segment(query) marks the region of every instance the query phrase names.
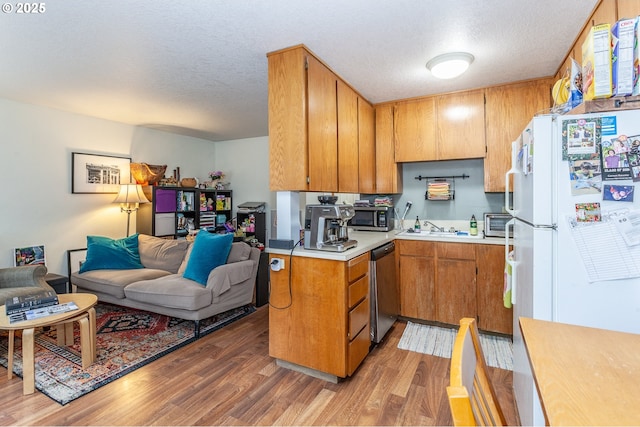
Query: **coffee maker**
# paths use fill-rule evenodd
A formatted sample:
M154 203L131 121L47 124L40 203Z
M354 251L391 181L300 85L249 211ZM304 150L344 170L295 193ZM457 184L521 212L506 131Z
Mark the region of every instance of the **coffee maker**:
M306 249L342 252L357 246L357 241L349 239L348 232L348 221L354 216L355 212L353 206L345 205L319 204L321 205L307 205L305 213L304 249Z

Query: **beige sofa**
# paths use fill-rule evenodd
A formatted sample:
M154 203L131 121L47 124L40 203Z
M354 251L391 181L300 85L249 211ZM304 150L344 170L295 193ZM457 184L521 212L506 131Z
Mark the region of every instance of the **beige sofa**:
M206 286L183 277L193 245L185 240L168 240L142 234L137 237L140 261L144 268L119 270L103 269L71 273L70 282L76 286L78 292L88 292L98 296L99 301L135 308L193 321L195 325L195 336L199 337L201 320L237 307L252 303L260 255L260 251L242 242L233 242L226 264L216 267L209 273Z
M43 265L31 265L16 267L0 268L0 304L4 304L6 299L21 296L32 294L38 291L45 290L54 291L47 283L44 278L47 272L47 268Z

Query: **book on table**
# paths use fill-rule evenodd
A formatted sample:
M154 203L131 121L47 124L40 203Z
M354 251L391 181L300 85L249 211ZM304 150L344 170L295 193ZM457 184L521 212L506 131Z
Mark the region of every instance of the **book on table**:
M23 312L37 308L46 307L56 305L59 303L57 294L54 291L42 290L30 294L8 298L6 299L5 304L6 314L9 315Z
M79 309L78 306L72 301L66 303L36 308L29 310L8 315L10 323L13 323L22 321L38 319L56 314L59 314Z

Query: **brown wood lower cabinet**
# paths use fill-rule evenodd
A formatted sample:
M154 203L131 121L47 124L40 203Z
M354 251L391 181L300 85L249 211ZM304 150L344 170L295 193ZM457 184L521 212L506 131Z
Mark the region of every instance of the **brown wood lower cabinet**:
M478 272L477 277L477 309L478 325L480 329L508 334L512 334L513 330L513 310L504 307L503 302L504 277L505 259L505 248L501 245L477 245L476 250L476 255Z
M435 242L423 242L407 240L396 240L397 254L399 254L400 304L401 316L420 319L436 319L435 284Z
M437 242L436 247L437 259L435 272L436 292L436 321L451 324L459 324L460 319L464 317L475 317L476 313L476 259L475 244L455 243L445 243Z
M269 314L269 355L275 358L341 378L352 375L368 353L370 344L369 311L369 252L346 262L296 256L292 257L270 254L270 258L285 258L285 268L277 272L271 271L271 288Z
M478 319L478 327L483 330L508 334L512 334L512 310L504 308L502 300L504 261L504 248L500 245L465 243L451 243L428 241L396 240L399 271L401 315L405 317L457 325L461 317L473 317Z

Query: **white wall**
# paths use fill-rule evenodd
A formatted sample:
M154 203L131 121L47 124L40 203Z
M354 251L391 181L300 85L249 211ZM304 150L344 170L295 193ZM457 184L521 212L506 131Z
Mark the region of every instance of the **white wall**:
M111 203L116 194L71 194L71 152L80 152L133 157L132 161L168 165L168 175L178 165L181 170L181 176L205 179L208 172L217 168L227 172L235 196L234 204L243 199L268 200L268 137L240 141L237 148L235 142L217 143L155 130L137 127L46 108L0 99L0 127L2 134L0 145L0 174L4 183L0 208L0 267L13 266L13 248L44 244L46 249L47 265L50 272L66 274L66 250L86 246L86 235L101 235L117 238L126 235L126 214L120 212L119 205ZM131 220L131 231L135 230L135 213Z
M238 205L244 202L266 202L266 223L270 224L270 209L276 206L276 192L269 192L269 145L268 136L215 143L215 166L209 170L220 170L225 172L225 181L230 182L229 189L233 190L233 216L235 217ZM266 231L269 233L269 226Z

